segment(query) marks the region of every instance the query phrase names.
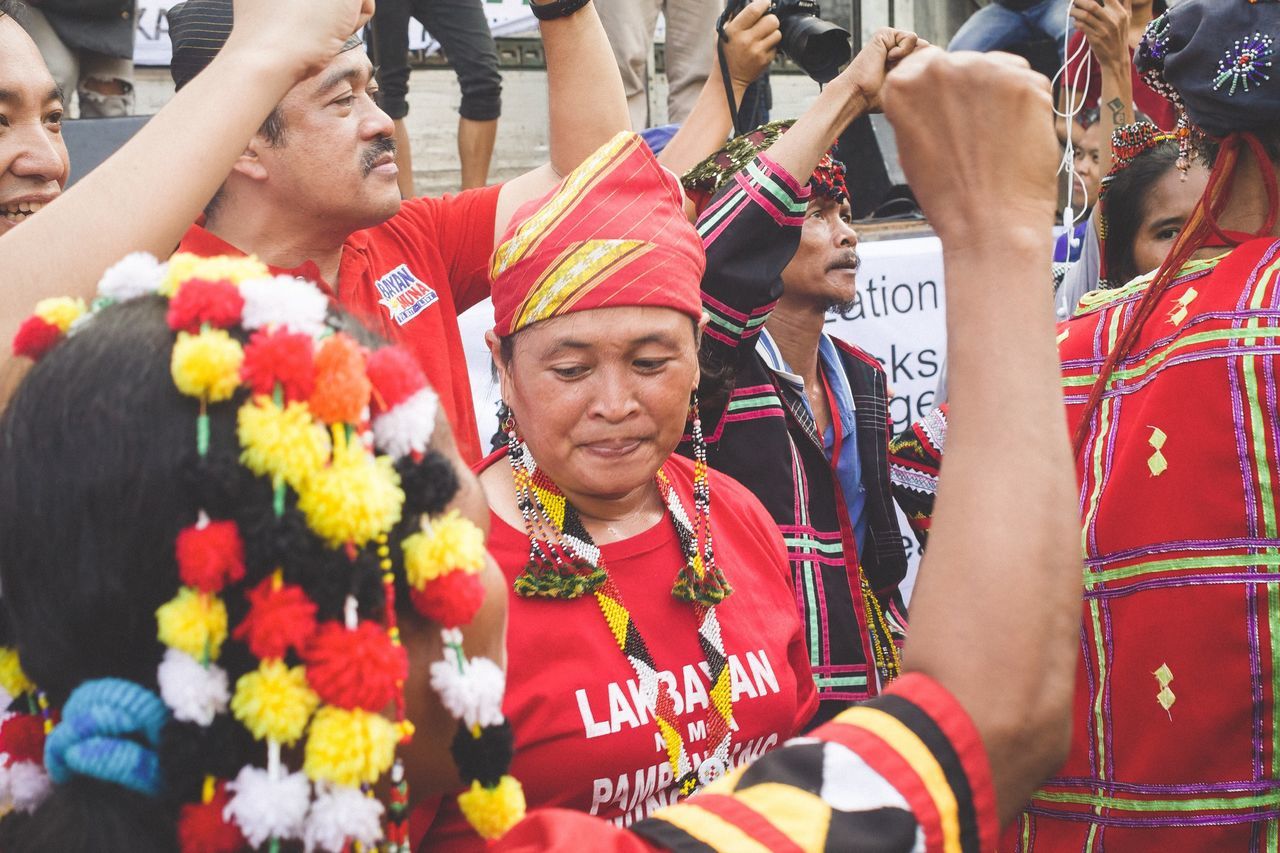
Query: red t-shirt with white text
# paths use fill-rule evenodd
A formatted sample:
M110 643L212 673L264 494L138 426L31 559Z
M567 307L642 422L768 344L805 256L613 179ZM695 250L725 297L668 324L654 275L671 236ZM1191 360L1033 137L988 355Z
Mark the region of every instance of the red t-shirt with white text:
M516 753L511 772L523 784L530 809L557 807L586 812L625 827L678 799L654 716L640 697L635 671L616 645L593 595L573 600L531 599L509 596L507 692L503 708L514 729ZM816 710L817 702L782 538L759 501L734 480L711 471L712 517L716 559L735 591L716 608L732 678L734 720L731 761L734 767L752 760L796 734ZM639 536L602 546L604 561L651 652L664 683L672 687L682 735L695 761L711 747L705 733L710 689L691 604L673 598L670 591L683 559L673 523L666 515L654 528ZM482 842L461 817L453 797L442 802L423 849L484 850ZM528 536L493 515L489 548L510 583L528 562ZM692 461L674 456L664 465L668 478L692 513ZM500 453L481 464L508 464Z
M273 274L295 275L320 284L337 302L377 334L412 351L437 392L452 427L459 451L470 464L482 457L466 363L457 322L458 314L489 296L488 262L493 250L496 207L501 186L491 186L440 198L417 198L404 201L397 215L377 226L352 233L344 243L337 284L322 281L317 267L310 261L295 269L272 268ZM244 253L197 224L186 233L177 250L204 256Z

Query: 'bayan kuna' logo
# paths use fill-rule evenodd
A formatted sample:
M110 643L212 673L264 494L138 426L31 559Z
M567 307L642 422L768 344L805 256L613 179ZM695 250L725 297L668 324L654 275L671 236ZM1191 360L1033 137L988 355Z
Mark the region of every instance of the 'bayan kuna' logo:
M387 310L392 319L399 325L404 325L438 300L437 292L414 275L405 264L401 264L378 280L375 285L381 297L379 301Z

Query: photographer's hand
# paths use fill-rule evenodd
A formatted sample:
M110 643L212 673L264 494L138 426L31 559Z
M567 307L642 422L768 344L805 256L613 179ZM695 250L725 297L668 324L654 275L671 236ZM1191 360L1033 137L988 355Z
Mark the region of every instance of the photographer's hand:
M864 112L880 112L882 108L880 95L887 74L902 60L917 50L929 46L928 42L913 32L891 28L880 28L841 74L840 78L852 86L856 97L861 97L865 102Z
M752 0L735 16L724 25L724 32L727 40L723 45L729 72L735 91L735 98L740 98L743 92L774 61L781 38L780 24L777 16L769 13L770 0Z

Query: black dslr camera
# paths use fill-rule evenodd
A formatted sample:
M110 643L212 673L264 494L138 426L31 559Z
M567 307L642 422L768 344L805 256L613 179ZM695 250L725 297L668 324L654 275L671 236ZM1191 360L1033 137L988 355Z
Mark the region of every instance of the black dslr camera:
M810 77L821 84L827 83L837 75L841 66L851 59L850 33L834 24L821 19L819 4L813 0L772 0L767 14L776 14L780 23L781 40L779 50L794 61ZM730 0L718 22L717 29L723 35L724 24L738 14L749 0Z

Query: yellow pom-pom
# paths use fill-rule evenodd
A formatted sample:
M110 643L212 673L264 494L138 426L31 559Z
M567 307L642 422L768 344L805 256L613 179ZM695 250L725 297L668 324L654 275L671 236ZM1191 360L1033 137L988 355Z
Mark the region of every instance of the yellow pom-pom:
M230 398L240 384L240 369L244 355L240 344L223 329L206 329L194 335L180 331L172 352L171 373L178 390L184 394L217 403Z
M377 536L387 532L399 521L404 498L399 478L390 458L385 456L374 458L356 441L343 448L336 448L332 465L315 472L299 491L298 509L305 514L310 529L334 547L350 541L361 547Z
M247 280L271 276L268 268L254 257L234 257L222 256L207 258L187 253L180 253L172 256L168 262L166 275L161 284L160 294L172 298L183 283L193 277L210 281L228 280L237 285Z
M411 588L420 589L427 583L455 569L477 574L484 569L486 551L483 532L473 523L454 510L431 522L429 530L414 534L403 541L407 579Z
M64 335L76 320L86 313L86 307L83 300L63 297L44 299L37 303L34 314L46 322L59 328Z
M391 767L400 735L396 725L380 715L359 709L347 710L327 705L315 714L307 741L303 772L314 781L326 780L338 785L356 787L362 784L372 784Z
M473 781L470 789L458 796L458 802L463 815L480 836L488 840L493 840L501 837L524 817L526 808L524 793L519 781L509 775L504 775L495 788L486 788L477 781Z
M319 703L319 699L307 682L304 666L288 668L281 659L261 661L258 670L240 676L230 705L233 713L258 740L270 738L286 745L292 745L301 737L311 716Z
M36 688L22 669L17 650L10 647L0 647L0 687L12 697L16 698L24 694L34 692Z
M174 598L159 608L156 613L159 640L167 646L183 652L198 660L216 660L227 634L227 611L221 599L190 587L182 587Z
M238 437L242 447L241 463L260 476L279 477L298 491L312 474L321 468L329 457L330 445L327 431L314 421L306 404L301 402L290 402L282 409L266 397L258 397L241 407L238 414Z

